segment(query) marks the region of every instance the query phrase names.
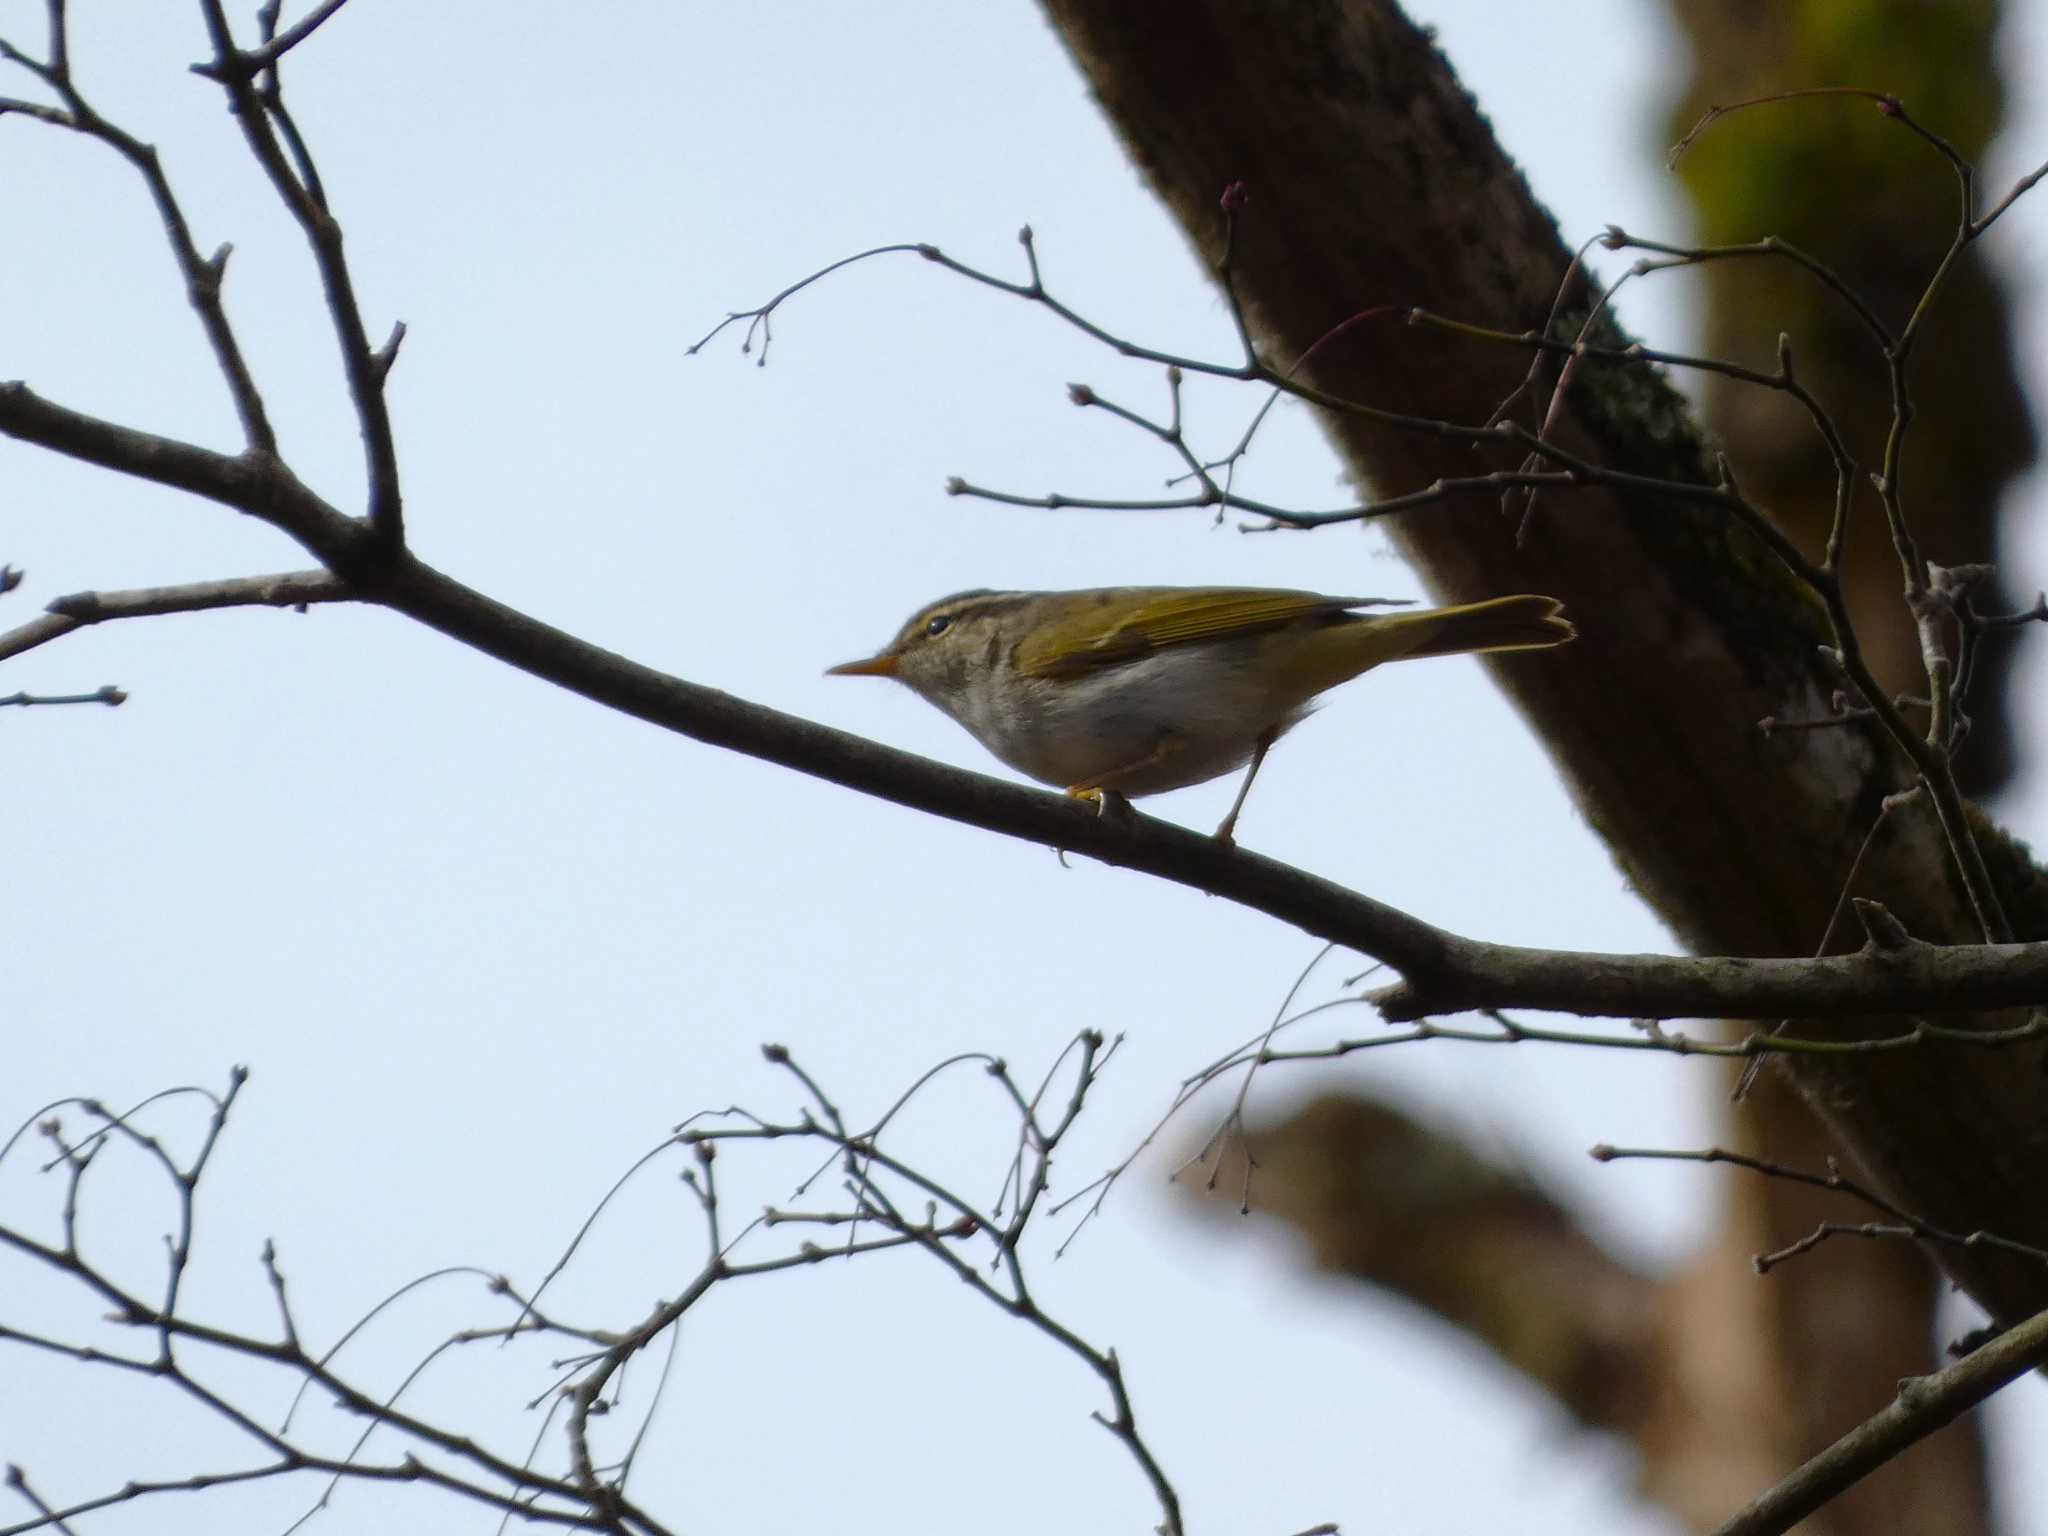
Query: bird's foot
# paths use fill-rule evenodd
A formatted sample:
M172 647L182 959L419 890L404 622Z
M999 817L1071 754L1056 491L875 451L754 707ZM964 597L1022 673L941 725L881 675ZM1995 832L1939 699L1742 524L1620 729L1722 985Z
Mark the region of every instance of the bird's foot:
M1099 819L1126 825L1132 820L1134 813L1129 800L1117 790L1096 785L1070 786L1065 792L1070 798L1095 804Z

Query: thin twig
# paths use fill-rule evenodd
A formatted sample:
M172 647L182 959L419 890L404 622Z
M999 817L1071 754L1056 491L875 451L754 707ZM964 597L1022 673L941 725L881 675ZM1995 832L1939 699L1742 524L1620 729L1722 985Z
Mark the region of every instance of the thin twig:
M222 86L244 138L286 209L300 225L316 264L364 443L368 485L368 524L386 551L404 543L403 510L395 439L383 386L384 372L369 340L338 223L327 204L307 148L284 113L273 75L267 87L257 79L276 62L238 48L222 0L199 0L214 53L208 73ZM279 143L282 131L290 147Z
M357 595L346 582L323 569L150 588L68 594L51 602L43 616L0 635L0 660L16 656L81 628L110 620L247 606L296 607L351 600Z
M200 322L225 381L250 451L267 456L277 453L277 440L261 394L220 297L231 246L222 245L209 257L200 252L183 209L169 183L156 148L102 117L81 93L71 75L66 10L62 3L50 6L50 57L40 61L0 39L0 57L25 69L43 81L59 98L61 109L13 100L0 102L0 113L11 112L103 142L128 163L144 181L181 275L190 306Z
M1928 1243L1961 1248L1991 1248L2048 1266L2048 1250L1987 1231L1956 1232L1938 1227L1907 1211L1868 1186L1841 1173L1831 1158L1824 1172L1816 1173L1764 1158L1716 1147L1698 1150L1629 1148L1598 1144L1589 1151L1595 1161L1675 1161L1734 1166L1770 1178L1847 1195L1891 1218L1903 1232ZM1791 1255L1794 1250L1759 1255L1754 1262L1760 1274ZM1814 1244L1794 1245L1797 1252Z

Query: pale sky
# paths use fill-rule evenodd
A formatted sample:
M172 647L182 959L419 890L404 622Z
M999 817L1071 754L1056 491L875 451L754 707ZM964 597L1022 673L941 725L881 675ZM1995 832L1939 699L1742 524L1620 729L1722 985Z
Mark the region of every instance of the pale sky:
M193 1308L259 1330L274 1314L256 1255L274 1237L308 1338L325 1343L407 1279L455 1263L536 1279L628 1163L701 1108L797 1108L758 1046L784 1041L856 1119L875 1114L938 1058L987 1050L1034 1079L1082 1027L1127 1038L1055 1172L1071 1190L1129 1153L1186 1075L1264 1026L1315 945L1226 903L942 822L615 718L391 616L332 609L202 615L104 626L9 665L0 692L126 687L126 707L7 712L11 1069L0 1078L0 1125L69 1093L124 1105L164 1087L254 1071L204 1194ZM765 370L724 344L683 356L715 319L854 249L912 239L1018 273L1017 226L1036 228L1047 278L1072 303L1156 344L1228 354L1229 320L1031 6L679 6L617 0L594 22L528 1L404 8L357 0L288 66L287 90L342 216L372 332L411 327L391 388L415 547L460 580L657 668L971 768L995 770L977 744L903 690L820 675L878 646L921 601L958 589L1222 581L1421 595L1376 534L1246 538L1201 516L1038 513L945 498L948 474L1031 493L1154 495L1171 466L1155 444L1065 400L1068 380L1156 409L1165 386L1029 311L905 257L844 272L785 311ZM1630 1493L1631 1462L1437 1323L1350 1285L1309 1278L1285 1239L1190 1221L1146 1163L1064 1258L1030 1254L1048 1308L1124 1360L1141 1419L1196 1529L1280 1536L1331 1519L1350 1532L1667 1531ZM636 1493L689 1531L1144 1531L1157 1519L1143 1480L1087 1414L1107 1405L1092 1376L910 1255L727 1287L689 1321ZM1668 948L1480 668L1462 659L1388 669L1337 695L1272 756L1239 833L1245 843L1453 928L1500 941L1617 949ZM78 408L231 448L233 420L138 183L106 153L12 120L0 125L14 236L0 246L0 372ZM1710 1224L1724 1186L1710 1170L1591 1165L1593 1141L1697 1147L1714 1137L1721 1077L1705 1062L1432 1045L1260 1078L1255 1113L1346 1082L1441 1117L1565 1191L1603 1238L1649 1265L1679 1258ZM307 259L206 81L193 7L79 7L74 65L101 108L162 146L203 248L233 241L228 298L298 473L343 506L360 500L360 454ZM1649 5L1431 0L1425 16L1574 244L1605 224L1683 232L1651 130L1671 47ZM5 445L0 558L28 571L0 626L65 593L304 566L284 538L210 506ZM14 1351L1 1367L0 1452L56 1499L249 1459L178 1401ZM632 1187L559 1297L588 1320L622 1326L683 1284L703 1254L673 1160ZM407 1398L522 1453L551 1373L537 1353L444 1360ZM923 1101L904 1149L992 1191L1008 1152L984 1085L965 1079ZM448 1331L501 1316L475 1287L411 1297L343 1357L385 1390ZM279 1530L318 1492L303 1483L141 1504L86 1530ZM1254 495L1319 506L1341 495L1336 462L1301 412L1278 411L1247 466ZM94 1187L87 1237L133 1278L152 1272L169 1201L111 1167ZM313 1530L455 1529L432 1496L345 1488ZM1632 288L1623 317L1660 345L1689 341L1681 284ZM792 1163L721 1163L733 1211L790 1199ZM0 1167L0 1213L48 1212L54 1182L20 1153ZM1191 420L1223 448L1257 401L1219 389L1191 396ZM2008 220L1996 253L2032 281L2048 202ZM1150 802L1147 810L1207 829L1230 801L1223 782ZM2015 832L2048 845L2048 792L2039 773L2000 808ZM2001 1398L2002 1432L2041 1434L2044 1394L2030 1379ZM2048 1512L2048 1484L2005 1461L2014 1529ZM1990 179L2048 157L2048 118L2033 110ZM39 41L42 5L0 0L0 31ZM2042 57L2043 6L2017 6L2015 58ZM2012 585L2048 580L2037 518ZM38 1276L0 1264L0 1294L46 1293ZM237 1376L273 1418L290 1388ZM50 1299L51 1314L88 1331L93 1309ZM2015 696L2043 696L2038 644ZM1370 1027L1353 1013L1296 1043Z

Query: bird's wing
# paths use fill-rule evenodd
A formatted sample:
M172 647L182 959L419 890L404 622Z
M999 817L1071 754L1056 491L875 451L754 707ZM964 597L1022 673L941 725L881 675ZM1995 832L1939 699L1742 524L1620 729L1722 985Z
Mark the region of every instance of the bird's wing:
M1017 648L1016 663L1027 676L1045 677L1065 676L1137 658L1165 646L1243 635L1276 628L1306 617L1334 613L1391 600L1332 597L1310 592L1253 588L1156 588L1106 593L1099 619L1091 625L1085 611L1026 639Z

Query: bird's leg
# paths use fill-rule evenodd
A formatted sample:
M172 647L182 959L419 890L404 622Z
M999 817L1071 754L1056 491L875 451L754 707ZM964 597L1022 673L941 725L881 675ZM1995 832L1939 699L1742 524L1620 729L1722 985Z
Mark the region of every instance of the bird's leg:
M1184 740L1179 734L1169 731L1162 733L1150 751L1140 758L1068 786L1065 793L1071 797L1095 802L1101 815L1109 817L1122 816L1127 819L1130 813L1129 802L1119 790L1121 784L1155 766L1183 748Z
M1214 834L1216 840L1227 845L1234 844L1234 829L1252 783L1267 753L1277 737L1277 729L1268 729L1257 738L1246 775L1227 815Z

